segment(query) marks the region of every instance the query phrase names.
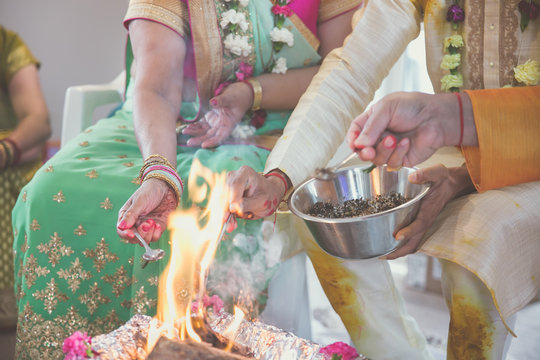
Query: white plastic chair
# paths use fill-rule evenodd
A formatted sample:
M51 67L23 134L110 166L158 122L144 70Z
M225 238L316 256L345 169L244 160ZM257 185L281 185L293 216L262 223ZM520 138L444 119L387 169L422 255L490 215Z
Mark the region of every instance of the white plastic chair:
M115 79L110 82L105 84L72 86L68 88L66 92L63 113L61 141L62 146L92 124L92 116L97 107L106 105L120 103L123 95L125 80L125 71L122 71Z
M269 285L269 298L263 317L282 329L293 332L298 336L308 339L311 339L311 315L308 296L308 287L306 269L306 255L301 253L283 262ZM67 89L65 97L62 126L61 145L62 146L92 124L92 117L95 110L100 106L121 103L125 84L125 72L123 71L112 81L105 84L72 86Z

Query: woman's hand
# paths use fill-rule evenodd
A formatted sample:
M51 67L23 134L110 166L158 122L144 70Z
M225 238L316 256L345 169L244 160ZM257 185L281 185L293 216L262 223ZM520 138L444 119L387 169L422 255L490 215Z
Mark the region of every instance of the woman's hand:
M157 179L149 179L144 182L126 202L119 212L117 227L117 232L120 237L134 243L139 243L135 238L134 232L135 228L147 242L157 241L161 236L167 225L168 216L176 209L177 205L176 197L174 192L164 181Z
M387 164L391 167L412 166L419 164L431 156L439 147L458 145L460 137L460 109L457 97L453 94L434 94L397 92L386 96L375 104L367 111L358 116L353 122L348 130L347 139L350 148L355 150L363 161L371 161L377 165ZM477 144L476 130L469 97L464 92L461 96L463 102L464 130L463 145L472 146Z
M185 127L181 134L193 136L187 142L187 146L200 146L203 148L208 148L217 146L224 142L230 135L234 128L241 120L250 108L253 102L253 95L249 85L242 82L236 82L226 87L222 93L209 100L212 110L207 113L204 118Z
M466 167L447 168L440 164L428 168L420 169L409 175L409 182L417 184L431 182L431 188L421 202L417 216L412 223L401 229L395 234L395 238L403 244L398 249L381 258L391 260L416 252L419 248L424 234L435 221L437 217L447 203L459 196L473 192L474 188L468 173Z
M256 172L251 167L243 166L237 170L229 172L227 178L227 183L230 199L229 211L239 217L249 219L256 219L268 216L275 212L286 191L283 181L277 177L273 176L266 177ZM234 226L229 230L234 229Z

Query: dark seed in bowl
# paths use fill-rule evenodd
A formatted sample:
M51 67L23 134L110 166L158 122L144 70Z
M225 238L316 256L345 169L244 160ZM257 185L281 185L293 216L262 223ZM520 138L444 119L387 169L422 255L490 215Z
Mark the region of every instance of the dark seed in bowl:
M329 202L316 202L308 211L308 215L324 218L343 218L364 216L377 213L388 210L403 204L409 200L401 194L396 192L392 192L382 195L378 195L371 199L355 199L347 200L341 204L336 204Z

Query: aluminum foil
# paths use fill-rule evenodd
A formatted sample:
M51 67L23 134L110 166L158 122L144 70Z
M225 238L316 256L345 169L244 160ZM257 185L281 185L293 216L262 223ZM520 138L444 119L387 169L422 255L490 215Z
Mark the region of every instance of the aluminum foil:
M135 315L126 323L117 329L109 333L96 336L92 338L92 348L100 354L98 359L103 360L142 360L146 359L147 355L145 350L147 341L149 326L152 317L144 315Z
M211 328L214 332L226 338L230 341L234 341L238 346L248 349L251 354L257 359L261 360L280 359L315 360L323 360L327 358L324 355L319 353L320 345L310 341L300 338L289 332L284 331L276 327L259 322L254 322L243 320L234 336L234 340L225 335L227 330L235 316L225 312L221 312L217 314L209 316L208 321Z
M222 340L233 341L236 347L244 350L256 359L260 360L283 359L310 360L326 360L325 355L319 353L320 345L270 325L255 321L242 320L232 340L227 331L235 316L223 311L217 314L209 313L207 319L208 324L216 336L221 336ZM96 336L92 340L92 347L100 354L98 360L144 360L148 355L145 350L151 318L145 315L135 315L124 325L110 333ZM358 360L369 360L365 357L360 355Z

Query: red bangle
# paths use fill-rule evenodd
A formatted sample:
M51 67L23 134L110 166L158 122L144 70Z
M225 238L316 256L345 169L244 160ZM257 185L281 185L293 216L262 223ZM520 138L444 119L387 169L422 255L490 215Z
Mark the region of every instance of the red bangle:
M463 108L461 96L459 92L455 92L454 94L455 94L458 100L459 105L460 117L460 133L459 142L457 146L462 146L463 139L464 133L464 121Z
M274 176L279 178L280 179L281 179L285 186L285 193L287 192L288 188L289 188L288 183L284 176L276 172L270 172L264 175L265 177Z

